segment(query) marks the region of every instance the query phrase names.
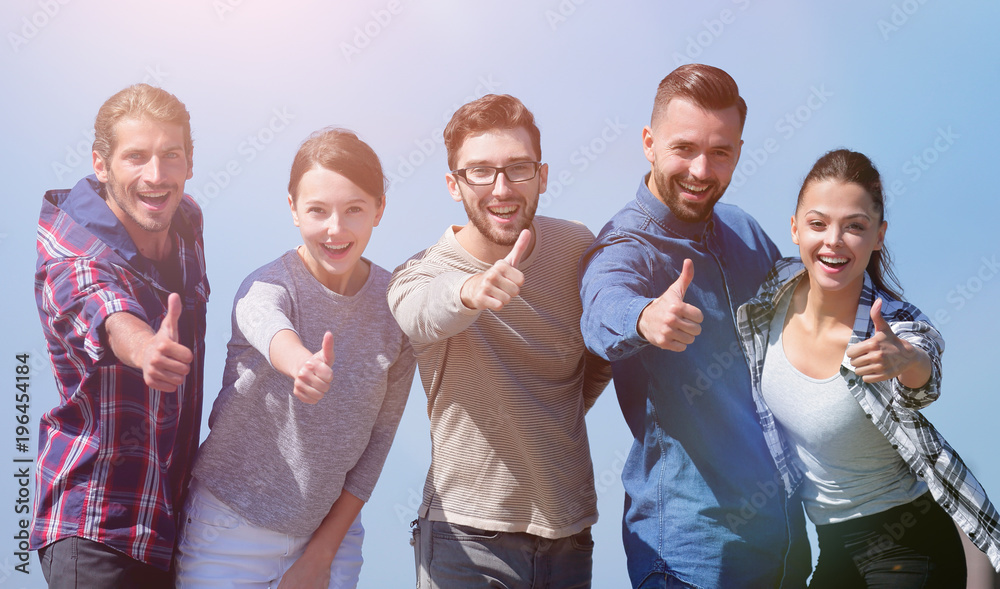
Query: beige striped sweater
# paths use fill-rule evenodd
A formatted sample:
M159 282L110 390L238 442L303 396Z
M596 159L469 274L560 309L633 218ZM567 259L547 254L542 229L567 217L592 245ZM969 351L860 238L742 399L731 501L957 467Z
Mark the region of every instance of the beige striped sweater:
M532 228L536 242L531 254L518 265L526 280L519 295L499 312L468 310L460 300L460 287L468 277L491 267L465 251L454 236L459 227L450 227L436 244L396 268L388 289L389 306L413 345L428 403L432 444L432 459L419 512L422 517L495 531L525 532L548 538L561 538L577 533L597 521L594 478L584 417L612 376L608 364L585 350L579 324L581 313L577 269L578 259L595 238L581 223L536 216Z

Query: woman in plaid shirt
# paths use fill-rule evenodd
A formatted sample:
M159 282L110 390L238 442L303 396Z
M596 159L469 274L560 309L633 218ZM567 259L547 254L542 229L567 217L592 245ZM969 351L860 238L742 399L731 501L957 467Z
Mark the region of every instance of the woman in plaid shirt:
M740 335L751 362L755 399L769 445L790 492L798 486L808 516L816 525L821 553L809 587L964 587L966 572L962 543L952 519L1000 567L998 516L982 488L956 454L918 411L939 396L942 337L918 309L902 301L883 245L886 228L880 174L864 154L839 149L820 157L803 183L791 225L792 239L799 246L801 259L780 259L757 295L739 310Z

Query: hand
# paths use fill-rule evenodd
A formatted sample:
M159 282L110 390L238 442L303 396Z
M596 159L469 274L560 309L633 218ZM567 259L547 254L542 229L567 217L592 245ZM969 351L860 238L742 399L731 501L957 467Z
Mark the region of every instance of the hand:
M884 381L903 376L907 372L922 368L925 360L927 364L926 376L913 389L925 384L930 375L929 362L926 352L899 338L892 332L891 328L881 315L882 298L875 301L871 308L870 315L874 324L875 332L871 338L848 347L846 351L856 374L868 383ZM924 372L919 370L913 374Z
M639 334L653 345L662 349L678 352L684 351L701 332L701 324L704 318L701 310L683 300L694 276L693 261L685 258L680 276L663 294L645 307L641 313L637 325Z
M167 392L175 392L184 381L190 370L190 363L195 359L190 349L178 343L178 322L181 312L180 296L176 293L171 293L168 297L168 309L159 329L147 342L143 349L141 366L145 383L150 387Z
M531 240L531 231L525 228L520 234L511 251L505 258L496 262L491 268L484 272L471 277L463 283L460 293L463 304L469 309L499 311L513 298L517 296L524 281L523 273L516 268L527 250Z
M313 355L307 358L297 370L293 390L293 394L302 401L309 404L316 404L328 390L333 378L332 366L334 361L334 354L333 347L334 341L332 333L327 331L324 336L321 349Z
M332 561L325 562L320 559L311 557L307 551L296 560L283 575L279 582L278 589L325 589L329 587Z

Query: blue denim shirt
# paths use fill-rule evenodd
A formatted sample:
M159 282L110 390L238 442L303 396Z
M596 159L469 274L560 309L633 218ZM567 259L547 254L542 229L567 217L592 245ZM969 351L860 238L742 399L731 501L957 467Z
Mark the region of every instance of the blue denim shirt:
M797 499L790 500L765 442L752 397L750 374L736 327L736 309L754 295L780 253L755 220L735 205L717 204L709 220L690 224L675 217L666 205L651 194L643 180L635 199L613 217L581 259L582 332L590 350L612 361L615 387L623 413L635 439L622 475L626 496L623 534L632 584L637 585L650 574L667 572L697 587L803 587L811 565L802 509ZM694 262L694 277L684 300L703 311L702 333L681 354L650 346L636 331L640 312L677 279L685 257Z

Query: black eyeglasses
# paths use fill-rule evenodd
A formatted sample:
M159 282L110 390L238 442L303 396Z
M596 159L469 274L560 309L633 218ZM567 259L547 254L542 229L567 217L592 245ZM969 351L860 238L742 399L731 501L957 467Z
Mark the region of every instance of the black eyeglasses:
M530 180L535 177L540 166L540 162L532 161L528 162L520 162L501 167L483 166L469 167L450 171L455 175L461 177L470 185L480 186L491 185L495 182L498 174L503 173L509 182L522 182Z

